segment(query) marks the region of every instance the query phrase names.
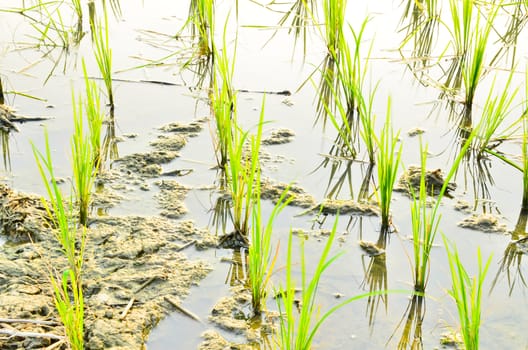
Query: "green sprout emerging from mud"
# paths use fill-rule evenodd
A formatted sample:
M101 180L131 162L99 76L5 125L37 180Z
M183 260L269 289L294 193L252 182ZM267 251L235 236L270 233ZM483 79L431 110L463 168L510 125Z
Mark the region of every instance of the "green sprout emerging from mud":
M400 162L402 151L402 145L397 146L398 142L399 132L395 135L393 132L390 114L390 100L389 98L386 115L386 120L380 136L377 141L378 145L377 162L379 189L378 190L382 221L381 228L382 232L388 230L391 224L390 209L392 194Z
M95 33L93 33L93 49L94 55L107 91L109 102L111 115L113 115L114 107L114 100L112 78L112 51L109 40L109 32L108 17L105 0L103 3L104 23L97 22L95 26Z
M427 147L420 146L421 166L420 188L417 196L411 188L412 199L411 208L412 231L413 237L413 249L414 263L413 267L414 289L419 295L424 295L429 274L430 254L438 230L441 217L439 210L442 200L446 192L450 180L455 174L462 160L465 156L470 146L475 134L473 131L463 145L458 155L454 161L446 177L435 202L430 209L427 197L427 186L425 182L426 168Z
M479 332L481 320L481 304L483 284L486 275L491 262L491 255L483 266L482 262L482 258L480 250L478 250L478 272L476 277L470 277L460 260L457 248L444 237L444 244L446 248L452 280L452 287L449 293L456 302L459 317L461 325L460 329L464 340L465 349L470 350L478 350L479 346Z
M357 295L346 300L331 308L323 314L319 316L319 309L317 306L317 292L321 278L326 269L332 265L341 254L330 256L330 252L336 233L338 220L336 219L329 237L323 249L320 257L317 261L317 265L312 275L311 279L308 279L304 247L304 241L301 241L301 255L300 259L301 269L301 293L300 310L296 309L295 294L296 286L293 280L293 263L292 259L293 241L293 234L290 232L287 255L286 270L286 284L278 289L276 300L280 315L280 319L279 329L276 341L279 348L287 350L310 349L313 341L319 329L325 320L332 315L335 311L352 302L365 297L386 292L368 293Z
M50 271L50 278L54 293L54 301L61 320L65 327L66 334L72 349L77 350L84 350L84 302L81 279L85 241L85 228L80 228L80 235L71 208L71 201L65 201L62 193L58 186L54 172L47 132L45 132L45 154L43 154L32 144L33 150L37 165L49 198L49 204L44 198L42 201L55 227L54 231L63 251L68 263L66 268L58 278L54 270Z

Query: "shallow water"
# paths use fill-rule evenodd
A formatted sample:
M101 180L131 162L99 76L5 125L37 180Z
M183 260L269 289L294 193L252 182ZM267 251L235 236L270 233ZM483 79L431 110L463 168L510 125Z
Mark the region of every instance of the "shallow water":
M240 2L235 80L235 88L259 91L292 91L291 106L286 105L284 96L270 95L266 96L266 133L275 128L286 127L296 131L295 140L289 144L264 147L271 155L285 157L283 162L266 164L265 175L282 182L296 181L319 201L323 200L330 177L329 169L316 169L330 148L335 135L330 125L323 131L320 124L315 125L314 88L309 82L301 91L295 91L324 57L324 46L316 34L312 34L304 61L301 49L292 54L293 38L282 30L265 46L273 31L250 27L257 25L275 25L280 16L248 2ZM30 147L30 140L41 147L44 123L49 133L58 176L68 177L68 147L71 130L71 86L79 93L81 84L80 58L85 56L90 76L99 76L89 49L89 38L84 38L78 50L69 56L65 72L58 70L43 84L53 62L45 59L21 73L23 68L41 59L42 53L34 49L17 50L33 31L21 16L0 12L0 73L8 90L24 91L45 99L46 103L9 94L7 99L25 115L48 115L56 117L43 123L25 123L10 139L11 168L0 175L17 190L44 193ZM371 81L380 83L374 107L380 125L383 120L388 96L392 98L392 116L403 145L402 161L405 166L419 163L419 137L409 137L406 132L417 125L427 131L422 138L429 146L428 169L447 169L457 148L452 123L448 122L449 113L443 104L434 107L439 92L435 87L419 85L395 51L404 34L396 31L403 7L390 1L350 4L348 18L356 28L367 13L372 17L365 38L375 40L371 64ZM511 291L507 275L499 272L500 263L511 236L461 229L456 224L468 215L453 209L456 199L475 200L472 179L469 175L465 185L464 172L461 168L456 179L458 186L454 199L444 199L440 231L456 244L468 271L472 274L476 271L476 251L479 246L483 257L494 256L485 284L480 347L519 349L528 347L528 339L523 326L528 321L526 291L520 280ZM166 81L180 84L192 82L193 76L188 72L178 73L177 65L127 70L142 63L131 56L142 56L149 59L161 58L176 48L164 37L148 34L144 30L173 34L182 24L188 8L187 2L159 1L155 3L132 1L123 4L123 20L111 20L111 41L114 54L114 71L123 71L114 78L135 80L144 79ZM208 106L186 87L115 81L114 86L116 106L117 134L139 134L118 144L120 156L147 151L149 142L159 133L156 128L174 121L187 122L208 115ZM362 299L341 309L323 325L314 346L320 349L369 349L396 348L402 331L397 325L404 316L409 300L407 295L393 293L388 296L387 306L380 304L370 326L367 301ZM337 242L333 252L346 252L324 275L318 296L324 311L339 302L332 296L338 292L348 297L365 292L365 270L372 258L363 255L357 243L359 239L377 241L379 226L378 218L340 217ZM424 349L438 347L441 334L458 326L455 303L446 293L451 283L445 252L439 235L432 253L423 326ZM409 197L395 193L392 210L399 233L391 235L386 254L387 285L390 290L412 290L412 271L408 258L412 252ZM492 160L489 167L495 184L488 184L492 204L476 210L500 212L500 219L511 231L517 222L522 194L522 179L519 173L500 161ZM214 185L217 173L211 169L215 162L211 133L207 126L197 137L189 139L179 158L164 166L164 170L194 168L193 174L178 179L182 184L198 187ZM193 290L183 305L206 321L212 307L221 296L229 294L229 286L225 283L230 265L220 261L222 257L231 257L229 250L188 253L208 260L215 268L208 278ZM216 327L209 323L202 325L175 313L161 322L149 338L148 349L165 349L176 344L185 349L197 348L202 331ZM296 217L303 209L289 208L282 213L276 226L276 242L282 242L277 266L284 266L289 228L318 228L310 216ZM109 212L114 215L136 214L155 215L160 213L153 198L158 189L151 185L152 191L146 192L135 189L125 201ZM184 219L194 219L198 226L208 226L211 221L212 193L194 189L188 195L186 201L189 212ZM256 123L262 98L261 93L239 93L239 118L247 129ZM230 11L229 41L234 41L235 16L230 4L221 2L218 13L221 19ZM484 102L494 74L489 74L479 87L476 103L477 112ZM311 237L306 241L307 256L318 256L326 240ZM351 175L355 195L359 189L364 170L361 164L354 164ZM512 84L523 89L524 77L517 73ZM512 143L503 148L515 154L521 153L517 143ZM275 286L284 278L282 270L272 276ZM220 331L229 340L242 341L242 337ZM331 228L334 218L329 216L321 227ZM518 57L526 57L526 48L519 47ZM487 293L497 275L499 280L491 293ZM349 198L350 194L345 188L338 197ZM163 42L164 49L152 45L152 41ZM520 42L527 39L526 30L521 33ZM521 260L520 271L525 272L525 260ZM313 268L316 261L310 260L307 268ZM277 309L270 299L268 309ZM509 119L516 119L518 108ZM524 97L519 93L516 104Z

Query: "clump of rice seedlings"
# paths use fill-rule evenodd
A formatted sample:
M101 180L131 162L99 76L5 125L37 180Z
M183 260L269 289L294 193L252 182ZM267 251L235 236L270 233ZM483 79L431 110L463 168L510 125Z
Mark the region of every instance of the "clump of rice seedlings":
M93 52L104 83L105 85L108 97L110 109L110 114L113 115L114 109L114 100L112 78L112 51L109 40L109 33L108 16L106 6L106 1L103 2L104 22L105 23L97 22L95 26L95 33L93 33Z
M83 106L82 99L79 99L78 105L75 100L75 96L72 96L73 115L74 125L74 131L71 143L72 161L72 165L76 197L79 208L79 224L87 226L88 215L91 198L91 194L97 168L96 159L92 146L93 138L87 135L84 130L83 115ZM91 126L100 129L100 126Z
M382 231L386 230L391 226L390 206L392 198L392 193L400 161L402 150L402 145L397 146L398 142L399 132L394 135L390 115L391 102L389 97L385 123L382 129L380 137L377 141L378 145L377 161L378 179L378 184L379 203L381 211L381 217L382 221L381 226Z
M191 0L188 19L184 27L190 25L191 27L191 33L193 36L198 38L197 56L199 57L212 55L214 52L214 7L215 9L214 0Z
M79 350L84 349L84 303L81 278L85 240L85 228L80 229L80 236L71 209L71 204L64 200L62 193L59 188L54 173L47 132L45 132L45 154L42 154L33 144L32 146L37 165L49 198L49 202L42 198L42 202L56 227L54 231L68 263L67 268L58 278L54 271L50 272L50 277L54 293L54 301L61 320L65 327L66 334L72 349Z
M233 55L233 59L230 60L227 53L227 49L225 41L225 27L224 30L224 39L223 50L220 52L215 52L215 72L213 75L213 88L210 94L212 112L215 118L216 134L215 147L217 162L218 166L222 169L226 169L227 164L229 157L228 153L232 143L236 114L236 93L232 84L236 53L236 46Z
M473 101L477 86L484 72L485 56L486 49L493 26L493 22L497 15L500 6L495 2L491 4L491 9L485 18L480 8L476 8L477 5L475 0L450 0L450 9L453 26L450 30L452 37L455 54L455 58L451 66L448 70L446 80L444 84L446 91L451 91L458 92L463 84L464 88L464 103L465 111L464 116L466 125L470 124L472 107Z
M338 74L340 55L340 51L346 43L343 32L345 21L346 0L323 0L324 26L324 31L320 30L326 45L327 54L323 60L320 70L321 74L321 78L318 90L317 114L317 118L323 118L323 127L326 123L326 114L328 109L335 110L334 106L336 98L335 97L339 90L338 84L339 84Z
M525 82L525 94L524 111L522 117L523 128L522 151L522 160L523 182L523 188L522 207L524 210L528 210L528 68L525 72L526 77Z
M91 81L88 77L84 60L83 61L83 70L85 83L86 97L84 105L89 129L89 137L91 146L91 150L93 154L93 164L96 169L100 169L103 165L101 141L101 132L104 119L104 114L102 113L99 90L95 82Z
M331 154L341 157L355 158L360 148L359 135L363 141L367 154L370 163L375 163L375 155L376 145L374 125L375 119L373 112L373 103L377 87L377 83L366 96L365 91L365 78L367 74L368 64L362 62L361 51L361 43L369 17L363 21L360 31L355 31L350 25L350 31L354 39L354 48L352 52L347 41L343 37L339 46L339 59L337 67L337 85L329 84L333 102L332 106L325 104L326 115L330 118L332 124L338 132ZM372 43L366 56L369 57L372 47ZM325 98L318 100L326 104Z
M421 295L425 292L429 271L429 259L431 250L438 230L441 217L439 210L442 200L446 192L450 180L456 172L462 160L466 155L474 136L474 132L472 132L462 147L445 178L436 200L431 209L427 199L427 187L425 183L425 176L427 147L420 146L421 164L421 173L419 193L417 196L412 190L411 214L413 242L413 258L414 256L413 268L414 290Z
M233 222L236 234L242 237L247 237L249 233L250 223L250 215L256 200L256 195L260 189L257 186L257 179L260 175L259 153L264 109L264 99L256 137L250 137L249 132L241 130L234 119L233 134L233 138L229 144L228 150L229 160L227 170L228 187L231 194L233 205Z
M491 257L489 257L484 265L482 263L482 257L479 249L477 254L478 258L478 271L476 277L470 277L460 260L456 246L449 243L444 236L444 244L446 248L452 280L452 287L449 293L456 302L459 317L461 325L460 330L462 334L465 347L468 350L478 350L479 346L479 332L481 320L481 304L483 284L485 278L491 261Z
M277 216L288 203L287 195L288 189L285 190L269 215L268 221L264 224L262 218L262 213L260 195L260 170L257 167L254 186L255 190L255 196L252 214L251 239L248 254L248 266L250 285L252 296L252 307L255 315L259 315L264 307L267 294L267 289L276 260L278 252L278 248L273 258L272 253L271 240L273 229L273 224ZM259 142L256 138L252 136L252 143ZM257 148L255 144L252 148Z
M286 283L284 287L280 287L276 299L280 315L279 320L279 329L276 341L279 348L288 350L309 349L321 325L329 317L337 310L353 301L363 298L372 294L372 293L361 294L350 298L331 308L321 315L317 302L317 292L322 275L324 272L340 255L329 256L336 232L338 219L336 220L320 257L317 261L317 266L311 275L311 279L308 279L308 275L304 250L304 242L301 240L301 255L300 259L301 273L301 293L300 310L296 309L295 294L296 285L293 279L293 267L292 256L293 244L292 240L293 234L290 233L288 245L286 268Z
M503 124L508 114L513 101L516 96L518 89L509 89L513 74L512 70L504 87L498 95L494 95L495 85L495 79L493 82L483 108L481 119L476 127L476 134L472 147L477 159L481 159L486 151L494 148L510 135L496 137L497 131Z

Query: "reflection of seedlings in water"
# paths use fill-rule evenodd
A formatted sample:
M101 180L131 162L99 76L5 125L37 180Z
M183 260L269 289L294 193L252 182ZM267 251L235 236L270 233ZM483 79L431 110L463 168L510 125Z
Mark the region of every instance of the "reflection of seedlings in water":
M233 249L232 259L227 260L223 259L222 261L230 262L230 266L226 278L225 283L231 286L244 285L247 281L248 276L247 259L246 251L241 249Z
M299 186L295 185L290 185L283 183L275 182L269 179L262 181L261 186L261 199L270 199L275 205L285 190L288 189L288 198L290 198L289 205L305 208L311 207L315 205L315 200L313 196L307 193L304 189Z
M438 26L440 22L440 14L437 1L424 1L420 2L414 1L407 1L406 7L401 22L405 26L401 29L407 33L399 49L403 49L408 43L412 43L412 51L409 62L409 66L413 72L421 80L428 75L427 73L432 49L435 43L436 37L438 33Z
M164 180L156 183L161 190L160 193L155 195L158 201L159 206L163 211L159 214L165 217L175 219L180 217L187 213L187 209L184 203L184 200L189 190L189 188L173 180Z
M117 144L119 139L116 137L115 124L115 119L113 115L110 115L109 119L105 122L107 126L106 129L105 135L103 139L102 148L102 156L101 163L103 163L107 160L111 160L111 161L119 159L119 152Z
M10 136L9 131L7 131L0 127L0 145L2 153L2 157L5 171L6 170L10 170L11 169L11 165L9 137Z
M302 34L304 52L306 55L308 29L315 19L314 17L317 2L313 0L295 0L290 9L285 12L283 16L279 21L278 25L282 27L289 21L292 22L287 26L288 30L288 34L294 33L294 44L293 48L295 49L297 42Z
M506 247L503 254L503 257L500 262L500 266L492 283L491 291L493 290L501 275L505 275L510 290L509 291L510 295L512 294L515 286L520 283L525 287L528 286L527 281L523 273L523 265L522 261L524 255L528 255L528 232L526 232L526 228L528 220L528 211L524 209L521 209L517 222L511 233L511 240Z
M403 326L402 334L396 348L400 350L409 349L423 349L422 332L422 327L426 309L425 304L425 299L423 296L413 295L402 318L398 324L396 329L389 339L390 342L399 328Z
M388 296L386 292L388 289L388 282L385 250L389 233L390 231L381 229L377 243L363 241L359 241L360 247L368 254L368 258L364 256L362 258L362 263L365 274L361 287L371 293L367 298L367 308L366 312L369 319L369 326L373 326L375 322L375 318L381 302L385 307L385 313L388 309ZM365 267L365 259L369 259L368 267ZM378 293L383 291L386 293Z
M464 218L462 222L458 223L458 226L475 230L482 231L488 233L505 233L507 229L506 225L499 223L497 216L489 213L485 213L481 214L472 214L471 216Z
M231 195L228 193L220 193L215 200L213 208L209 211L212 211L211 224L215 229L217 235L219 231L223 234L227 232L227 228L228 224L232 224L232 219L233 221L231 210L232 203L231 199Z
M293 141L295 135L294 131L284 128L280 128L282 129L277 129L272 131L270 136L262 140L262 143L268 145L275 145L288 143L292 141Z
M394 191L403 192L411 196L410 188L412 188L417 194L420 188L421 167L412 165L401 175L397 185L394 187ZM445 181L441 169L437 169L433 170L426 170L425 177L425 183L428 195L438 196ZM447 186L445 195L449 198L449 191L454 191L457 187L456 183L449 182Z

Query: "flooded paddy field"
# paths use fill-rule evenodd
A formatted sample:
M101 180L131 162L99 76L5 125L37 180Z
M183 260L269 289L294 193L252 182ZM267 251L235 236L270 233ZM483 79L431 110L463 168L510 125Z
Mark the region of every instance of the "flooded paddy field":
M55 308L49 271L59 276L67 267L52 218L39 197L49 198L32 147L45 154L47 131L55 181L66 198L77 196L71 162L74 104L87 114L87 82L95 83L103 119L100 138L102 153L92 185L82 270L84 300L84 349L249 349L288 348L281 339L281 321L287 302L293 302L292 315L297 320L303 309L302 269L311 280L326 247L329 257L340 256L323 271L315 295L312 325L336 305L362 295L329 315L315 333L311 349L426 349L463 347L461 322L452 292L453 281L448 255L457 249L460 264L471 278L490 260L481 286L479 347L484 348L527 349L528 341L523 325L528 321L526 292L527 214L527 76L526 23L528 3L456 1L444 2L391 1L262 3L251 1L108 1L81 1L82 17L75 11L75 3L26 1L0 3L0 78L2 83L0 201L0 349L67 348L66 331ZM252 304L249 249L255 241L252 235L257 214L265 225L285 190L290 201L274 218L269 251L263 258L269 262L261 314L255 314ZM236 148L227 149L227 160L222 164L221 111L226 112L231 138L241 143L239 158L258 166L235 173ZM259 190L241 205L249 211L249 230L245 234L236 220L236 178ZM111 89L96 59L97 39L111 49ZM394 183L384 192L386 178L379 177L384 155L400 155L393 160ZM191 10L213 3L213 16L206 21ZM425 285L419 286L415 268L425 255ZM289 273L296 284L291 301L284 291ZM325 6L343 10L343 20L328 15ZM464 13L471 18L466 31L456 29ZM389 214L385 227L382 207L388 192ZM383 153L383 135L394 143ZM434 232L429 245L419 232ZM430 252L415 255L416 247L428 247ZM249 147L261 132L259 149Z

